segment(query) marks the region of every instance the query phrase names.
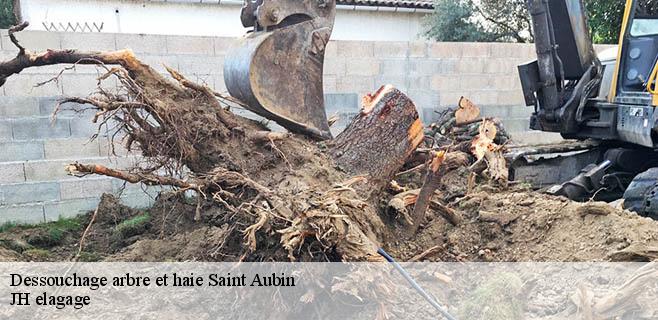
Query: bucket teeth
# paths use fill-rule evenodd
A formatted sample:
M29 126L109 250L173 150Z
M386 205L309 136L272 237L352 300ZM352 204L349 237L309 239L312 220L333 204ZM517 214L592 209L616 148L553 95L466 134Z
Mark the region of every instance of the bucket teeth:
M331 35L335 14L335 1L297 0L260 1L255 3L247 0L241 15L244 25L253 26L254 30L241 39L227 54L224 67L225 83L230 94L246 103L250 110L281 125L292 132L304 134L317 139L323 140L331 138L324 105L323 83L322 79L325 49Z

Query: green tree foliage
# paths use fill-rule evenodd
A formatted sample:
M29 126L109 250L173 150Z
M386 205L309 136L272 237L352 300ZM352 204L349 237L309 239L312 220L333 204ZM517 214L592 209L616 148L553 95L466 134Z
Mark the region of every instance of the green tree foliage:
M494 41L505 42L532 42L531 24L525 0L435 0L435 10L426 21L426 36L439 41L465 41L488 42ZM584 0L589 19L592 37L595 43L617 43L624 9L625 0ZM638 0L642 2L650 2L654 0Z
M16 21L15 16L13 10L13 0L0 0L0 27L5 29L10 27L14 25Z
M592 38L595 43L606 43L610 44L618 42L623 16L625 1L619 0L586 0L585 3L588 13L590 29Z
M525 0L480 0L476 2L472 0L435 0L435 12L426 19L427 32L426 36L441 41L465 41L488 42L504 41L513 42L527 42L531 40L531 35L529 31L529 20L525 6Z
M485 41L491 37L481 24L474 20L476 13L473 1L469 0L440 0L435 2L435 9L433 14L426 20L427 36L438 41L447 41L451 42L462 41Z

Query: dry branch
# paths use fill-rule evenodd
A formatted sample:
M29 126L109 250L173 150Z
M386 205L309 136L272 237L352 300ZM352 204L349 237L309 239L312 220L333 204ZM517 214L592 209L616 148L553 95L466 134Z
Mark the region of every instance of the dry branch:
M433 154L433 155L430 161L423 185L420 190L418 197L411 216L413 223L412 230L415 232L423 221L426 211L430 204L431 197L440 185L441 179L445 174L446 172L457 169L459 167L468 165L469 157L465 153L459 152L454 152L448 153L441 151Z

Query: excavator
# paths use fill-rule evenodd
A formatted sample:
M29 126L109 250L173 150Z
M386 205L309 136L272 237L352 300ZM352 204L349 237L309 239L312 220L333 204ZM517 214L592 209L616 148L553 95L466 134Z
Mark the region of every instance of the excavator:
M510 148L506 156L510 163L510 180L527 182L549 193L579 200L593 199L611 201L623 198L623 206L642 215L658 218L658 114L655 110L658 100L658 2L651 0L626 0L618 48L596 54L590 35L587 14L582 0L527 0L534 35L537 59L519 66L518 70L526 105L535 108L530 120L530 129L558 133L567 140L561 143ZM336 11L336 0L245 0L241 13L242 24L251 29L227 55L224 69L225 83L230 94L246 103L248 109L283 126L288 130L321 140L332 139L324 108L322 78L325 49L331 35Z
M535 107L530 122L531 129L559 133L566 139L571 139L571 143L541 146L522 150L512 157L511 178L518 180L529 180L535 185L554 185L547 189L548 193L565 196L573 200L596 199L610 201L623 198L623 207L658 220L658 112L654 111L658 103L658 2L651 0L626 0L618 48L596 55L590 38L588 20L582 0L528 0L528 7L534 32L537 60L518 66L519 74L526 105Z

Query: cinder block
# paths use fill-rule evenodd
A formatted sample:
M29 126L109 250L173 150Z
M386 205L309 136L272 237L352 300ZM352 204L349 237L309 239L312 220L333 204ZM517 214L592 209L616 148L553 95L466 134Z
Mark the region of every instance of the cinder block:
M122 144L121 138L117 137L112 147L112 142L110 141L110 137L103 137L98 139L98 143L100 144L100 157L125 156L131 154Z
M462 52L463 47L459 43L449 42L436 42L429 44L429 57L434 58L462 58Z
M425 90L416 90L412 88L406 93L409 97L414 103L417 109L422 117L422 109L427 108L432 109L439 105L439 94L433 91Z
M3 97L0 97L0 117L16 117L39 116L39 103L38 98L32 97L18 97L7 96Z
M418 91L420 90L425 91L429 91L433 88L431 88L432 80L432 76L410 76L408 79L409 88L412 90Z
M202 37L180 36L166 36L167 46L167 53L172 54L189 54L210 55L214 55L214 43L213 38L209 37Z
M490 76L490 84L493 89L501 91L509 91L517 89L521 92L521 87L519 77L515 75L500 75L498 76Z
M111 180L113 190L112 192L116 195L126 196L129 195L145 195L154 198L161 192L171 190L171 187L152 186L148 186L141 184L134 184L128 183L124 181L116 179Z
M122 204L132 208L141 209L146 209L154 205L155 201L155 197L153 197L147 194L132 194L128 195L123 195L119 198Z
M452 107L457 105L461 97L466 95L465 92L461 91L441 91L439 92L440 96L440 101L439 106L442 107Z
M14 120L12 131L15 140L49 139L56 138L66 138L72 135L68 118L59 117L53 122L49 117L35 117L37 118L18 119Z
M90 118L85 119L81 118L74 118L70 120L71 134L71 138L91 138L93 135L98 134L98 136L107 136L108 129L105 125L99 129L99 123L93 123ZM112 125L113 121L108 121L109 124Z
M436 90L440 92L445 91L455 91L460 89L460 77L453 75L436 74L432 76L431 89Z
M60 81L64 95L69 96L77 96L86 97L98 91L98 78L100 74L94 73L77 73L75 74L67 74L66 76L62 77ZM102 86L108 90L112 90L116 88L116 80L111 77L102 82Z
M54 201L60 200L60 185L55 182L40 182L36 183L30 183L10 184L0 185L0 205L6 205L25 204L37 202Z
M375 81L375 84L384 85L388 84L392 85L402 92L405 92L409 89L408 84L409 82L406 76L384 75L382 76L378 76ZM410 84L413 85L413 83Z
M0 163L0 184L4 184L24 182L25 180L25 176L23 163L19 162L9 162L7 163Z
M511 59L507 58L491 58L487 60L484 69L484 73L491 74L516 74L517 70L516 66L519 65L515 61L511 61Z
M491 89L492 87L491 78L485 75L479 74L481 75L464 75L460 77L459 84L459 88L463 90L476 90Z
M462 57L467 58L477 57L484 58L489 57L491 52L489 43L482 43L471 42L467 43L462 43L458 44L462 47Z
M44 160L28 161L24 163L24 167L25 177L28 182L36 182L55 181L71 179L76 179L76 178L68 175L64 168L74 160L68 159L63 159L61 160Z
M435 73L440 73L441 67L442 69L441 63L442 64L440 60L430 59L413 59L409 65L407 73L413 76L422 75L426 75L431 76L437 74Z
M91 121L95 115L97 111L93 106L88 104L68 103L64 103L59 106L59 109L55 117L56 119L63 118L68 118L72 121L78 121L78 119L83 119L87 121ZM52 119L58 102L59 102L60 98L53 97L51 98L42 98L40 102L40 112L42 117L48 117Z
M505 106L491 105L492 106L488 106L481 108L481 114L486 117L494 117L502 119L507 119L511 118L510 115L510 108L509 106Z
M502 119L502 121L507 132L524 132L529 131L529 119Z
M324 76L323 74L323 84L324 92L327 93L335 93L337 90L337 75L329 75L325 74Z
M346 65L346 75L369 76L374 76L380 73L380 66L378 61L370 59L360 59L356 60L350 60Z
M45 222L44 217L44 210L42 204L27 204L29 205L11 206L0 206L0 224L10 222L22 224L36 224Z
M529 50L526 48L529 46L534 49L534 45L530 44L508 43L488 43L489 51L490 52L489 56L495 58L526 58Z
M497 105L499 93L494 90L476 90L474 91L464 91L466 97L477 105L481 106Z
M198 74L223 74L224 57L206 56L184 55L179 57L178 64L178 69L183 75Z
M214 51L216 55L220 56L224 56L230 49L232 47L237 44L235 43L238 41L234 38L226 37L214 37L213 39Z
M381 60L380 67L380 75L391 76L391 75L402 76L406 76L408 73L409 64L407 59L387 59Z
M112 51L117 50L116 43L116 34L112 33L61 33L61 45L62 49L76 49L82 51Z
M166 52L166 37L162 35L127 34L116 34L116 46L118 50L125 49L129 49L138 54L144 53L157 54Z
M461 59L456 61L455 71L459 73L472 74L480 74L484 72L484 68L487 63L486 59L480 58L472 58L468 59Z
M370 58L374 56L374 42L352 41L338 41L338 53L339 57L358 58Z
M384 58L403 58L408 56L409 46L409 42L390 42L375 42L374 53L375 57Z
M419 113L423 122L426 126L430 124L438 119L437 108L422 108L422 110L419 110Z
M39 108L39 114L42 116L51 116L55 110L56 106L58 102L62 97L60 96L54 96L50 97L42 97L38 98Z
M72 218L84 214L97 208L100 201L100 197L93 197L93 198L70 200L60 201L53 203L46 203L44 207L45 222L55 221L61 218Z
M0 120L0 142L12 141L12 126L11 126L13 121L8 119L6 120L2 119L4 120Z
M414 58L423 58L428 56L428 48L429 44L425 42L409 42L408 46L409 46L408 56Z
M328 115L332 115L336 113L344 113L355 112L360 109L359 102L359 96L354 93L341 93L336 94L325 94L325 108Z
M516 90L504 90L499 91L498 99L497 100L497 104L502 105L520 105L525 106L525 101L523 95L520 89Z
M42 159L44 158L44 149L43 142L39 141L27 141L23 142L12 142L0 143L0 150L3 150L0 153L0 162L13 161L20 161Z
M36 52L41 52L50 49L61 49L61 42L62 32L30 31L23 31L16 34L16 36L22 46L31 51ZM8 51L13 51L15 56L17 49L11 42L7 33L2 31L2 49Z
M59 82L55 81L51 81L57 74L18 74L9 78L3 87L6 96L23 97L28 96L32 97L55 96L63 94L63 89L61 81ZM45 84L37 86L41 83Z
M61 183L61 200L82 199L93 197L99 197L104 193L113 193L112 181L111 179L101 178L93 178L91 179L82 179L63 181Z
M347 60L341 57L331 58L325 59L323 73L325 74L341 76L346 74L347 66L346 61Z
M341 93L351 93L358 92L356 93L371 92L377 90L378 88L375 83L374 77L366 76L346 76L337 78L337 91Z
M158 55L154 55L148 54L150 55L142 55L139 57L141 61L147 64L152 68L160 73L167 74L169 73L166 70L165 66L171 68L175 70L179 69L179 55L168 55L164 54Z
M67 139L47 140L44 142L45 154L45 159L69 159L81 157L96 157L100 156L100 146L98 140L89 141L89 139L81 138L74 138L72 139Z
M459 73L457 70L457 64L459 60L460 59L454 59L449 58L445 59L439 59L438 62L438 66L436 72L436 73L443 74L454 74Z
M334 58L338 56L338 42L336 41L329 41L325 50L325 58Z

